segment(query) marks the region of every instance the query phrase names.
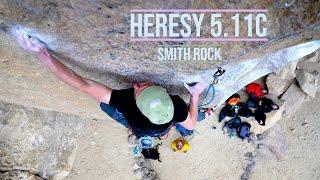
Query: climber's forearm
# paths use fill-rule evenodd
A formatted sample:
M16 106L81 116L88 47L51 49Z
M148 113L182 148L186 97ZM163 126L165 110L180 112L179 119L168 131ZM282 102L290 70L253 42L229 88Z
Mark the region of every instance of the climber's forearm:
M197 121L198 115L198 111L199 95L197 94L193 95L191 95L190 98L189 110L192 121L192 124L194 127Z
M197 121L198 115L198 109L199 95L195 94L193 95L191 95L190 98L189 110L188 115L186 120L180 123L183 127L189 130L195 129L194 128L194 127Z
M84 78L80 76L71 69L66 66L57 59L50 54L47 50L45 50L37 55L39 58L51 72L61 80L73 87L89 95L95 99L101 102L104 102L108 104L110 99L111 93L112 90L110 88L103 85L98 82L85 78Z
M185 86L189 92L190 94L190 99L188 116L186 120L180 123L181 125L187 129L192 130L194 127L198 119L198 111L199 97L203 90L206 88L207 84L204 80L200 80L199 82L192 86L185 84Z
M39 41L38 39L27 34L23 31L17 30L16 35L17 33L17 40L20 46L24 48L27 51L38 56L39 58L53 74L66 83L75 88L87 94L100 102L109 103L111 97L112 89L97 82L92 80L88 79L82 77L77 74L51 55L43 42Z
M86 85L88 83L82 77L77 74L72 70L66 66L54 57L46 50L45 50L39 54L38 57L53 74L66 83L78 89L82 88L81 87Z

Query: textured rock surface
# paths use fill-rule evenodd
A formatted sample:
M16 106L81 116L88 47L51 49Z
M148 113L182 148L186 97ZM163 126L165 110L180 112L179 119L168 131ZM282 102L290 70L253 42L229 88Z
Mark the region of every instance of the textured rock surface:
M62 61L81 75L94 79L113 88L122 88L131 86L132 82L141 81L150 81L165 86L170 92L179 93L186 93L181 90L182 85L179 79L186 74L192 74L210 68L214 64L207 62L160 62L156 60L156 46L169 43L164 42L158 43L135 43L129 41L130 9L137 8L208 8L209 3L211 8L269 8L267 28L268 28L268 39L273 40L291 34L317 22L316 15L319 11L313 3L299 3L289 8L284 8L283 3L263 2L237 2L181 1L159 2L155 3L140 1L129 3L125 1L64 1L60 0L52 1L43 0L33 1L3 0L0 4L0 23L11 24L19 24L30 29L34 35L47 43L57 56L63 59ZM94 118L104 118L96 103L69 88L52 77L34 57L28 55L17 46L7 34L0 32L0 67L1 71L0 82L0 99L7 101L34 107L87 116ZM254 51L264 43L254 42L221 43L223 59L235 58L244 53L248 53L240 58L253 57L306 41L320 36L317 30L311 36L308 32L302 36L292 38L281 43L277 42L269 42L258 51ZM231 24L225 24L226 31L232 28ZM300 20L292 23L293 19ZM295 7L300 7L296 10L292 11Z
M315 97L317 90L318 83L318 79L316 75L309 73L305 71L297 71L297 76L296 78L298 82L301 89L307 94L312 97Z
M83 125L85 120L75 116L72 116L56 112L47 112L1 102L0 103L0 170L4 174L0 175L1 179L16 179L20 178L25 179L39 179L39 177L54 179L61 179L67 176L72 167L78 146L77 141L83 130Z
M287 91L282 95L281 100L285 101L286 105L285 104L285 109L284 114L286 115L290 115L294 113L296 111L302 106L304 101L308 99L306 94L301 90L300 89L297 85L293 84L291 84Z
M183 62L176 63L172 62L165 63L156 61L156 47L167 43L134 43L129 41L129 14L131 8L209 8L265 8L269 8L268 21L268 39L274 40L304 29L317 22L318 6L313 3L298 2L290 8L284 8L280 2L274 3L270 1L253 3L247 2L236 3L232 1L225 2L199 1L158 1L157 3L140 1L129 3L125 1L104 1L96 0L90 1L76 0L64 1L40 0L36 1L28 0L0 0L0 23L11 24L19 24L31 30L33 34L45 42L58 58L81 75L94 79L113 88L124 88L137 81L150 81L165 86L169 91L183 93L180 89L181 85L180 78L186 74L193 74L211 67L215 64L204 62L195 63ZM52 179L61 179L69 173L78 146L77 139L82 132L84 126L81 118L60 113L63 112L91 118L106 118L105 114L100 111L97 103L59 82L32 56L21 50L8 34L0 32L0 99L14 103L58 112L50 112L0 102L0 152L1 179L38 179L43 176ZM253 149L250 145L239 141L235 142L225 137L221 132L213 131L214 140L208 141L208 137L212 135L210 120L198 128L204 134L195 137L190 155L185 156L173 155L169 148L160 150L166 164L155 164L158 169L168 167L161 176L171 178L175 172L177 160L180 164L179 173L194 179L200 176L206 179L215 179L236 178L240 176L239 170L243 165L243 157L238 155ZM127 150L125 131L112 123L96 125L88 131L79 148L81 152L72 178L77 179L115 179L119 177L130 179L128 173L131 169L126 167L132 154ZM303 35L279 42L275 41L265 44L257 42L222 43L223 59L236 58L246 52L241 58L253 57L313 39L319 38L319 30L311 33L307 30ZM226 24L226 30L230 29L230 24ZM165 144L168 148L171 139ZM194 162L191 167L190 162Z
M266 79L266 85L268 89L269 93L270 94L274 95L278 97L279 96L285 92L292 82L294 80L290 79L283 79L276 75L277 74L272 73L271 75L270 73Z
M320 58L319 52L320 54L319 50L315 52L306 57L307 61L312 62L318 62L319 64Z
M4 180L18 179L29 180L43 180L43 178L37 176L31 173L21 170L22 171L18 170L14 170L10 171L4 172L0 174L0 178Z
M275 72L276 75L282 79L292 79L296 77L295 71L298 63L298 61L293 63L292 63L288 66L284 68L279 71Z
M315 78L320 79L320 62L319 49L318 51L314 53L309 56L307 56L304 60L299 62L297 67L298 67L299 70L304 71L310 73L317 77ZM320 81L318 79L317 85L317 91L319 91L320 89Z
M318 178L320 173L319 165L320 159L318 151L320 148L319 137L320 133L319 129L320 125L318 120L320 116L319 106L320 102L319 93L316 97L307 102L289 118L285 118L278 123L281 125L281 131L276 133L281 134L283 141L275 141L275 138L271 137L270 140L279 145L283 144L285 148L277 148L277 149L286 151L279 151L280 153L285 152L284 158L279 161L273 160L277 158L269 152L266 157L270 154L273 159L264 158L259 160L251 178L254 179L264 179L268 176L268 179L311 179ZM304 124L310 125L308 127Z

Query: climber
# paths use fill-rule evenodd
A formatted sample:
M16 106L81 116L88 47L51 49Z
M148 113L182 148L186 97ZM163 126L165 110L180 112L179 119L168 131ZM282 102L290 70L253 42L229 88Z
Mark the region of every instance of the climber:
M46 45L36 38L26 34L26 33L21 30L16 33L16 37L19 44L26 50L37 56L51 72L61 80L80 91L100 102L101 109L117 121L127 128L129 128L138 138L147 136L161 138L169 132L170 128L176 125L180 125L185 130L191 130L194 128L198 115L198 106L199 96L206 86L204 81L200 82L192 87L188 88L190 95L190 104L188 108L185 102L177 95L169 95L164 88L155 85L151 83L137 83L133 85L133 88L118 90L114 90L98 82L80 76L66 66L53 56L46 47Z

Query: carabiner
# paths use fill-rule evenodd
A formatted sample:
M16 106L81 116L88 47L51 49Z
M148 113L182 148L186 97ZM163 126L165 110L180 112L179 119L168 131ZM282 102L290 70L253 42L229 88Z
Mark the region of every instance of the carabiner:
M218 77L224 74L225 70L220 67L219 67L217 71L214 73L213 78L212 84L217 84L218 82Z

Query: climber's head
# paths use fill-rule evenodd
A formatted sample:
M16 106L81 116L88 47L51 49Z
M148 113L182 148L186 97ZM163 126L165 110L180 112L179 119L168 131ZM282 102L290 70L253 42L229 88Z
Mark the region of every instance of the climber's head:
M142 113L144 115L154 124L165 124L171 121L173 117L174 110L173 103L170 97L164 88L160 87L161 86L156 86L150 83L138 83L134 85L134 93L136 100L136 102L137 106Z
M142 82L140 83L135 83L133 87L134 87L134 97L137 98L142 91L148 87L153 86L153 85L152 83Z

